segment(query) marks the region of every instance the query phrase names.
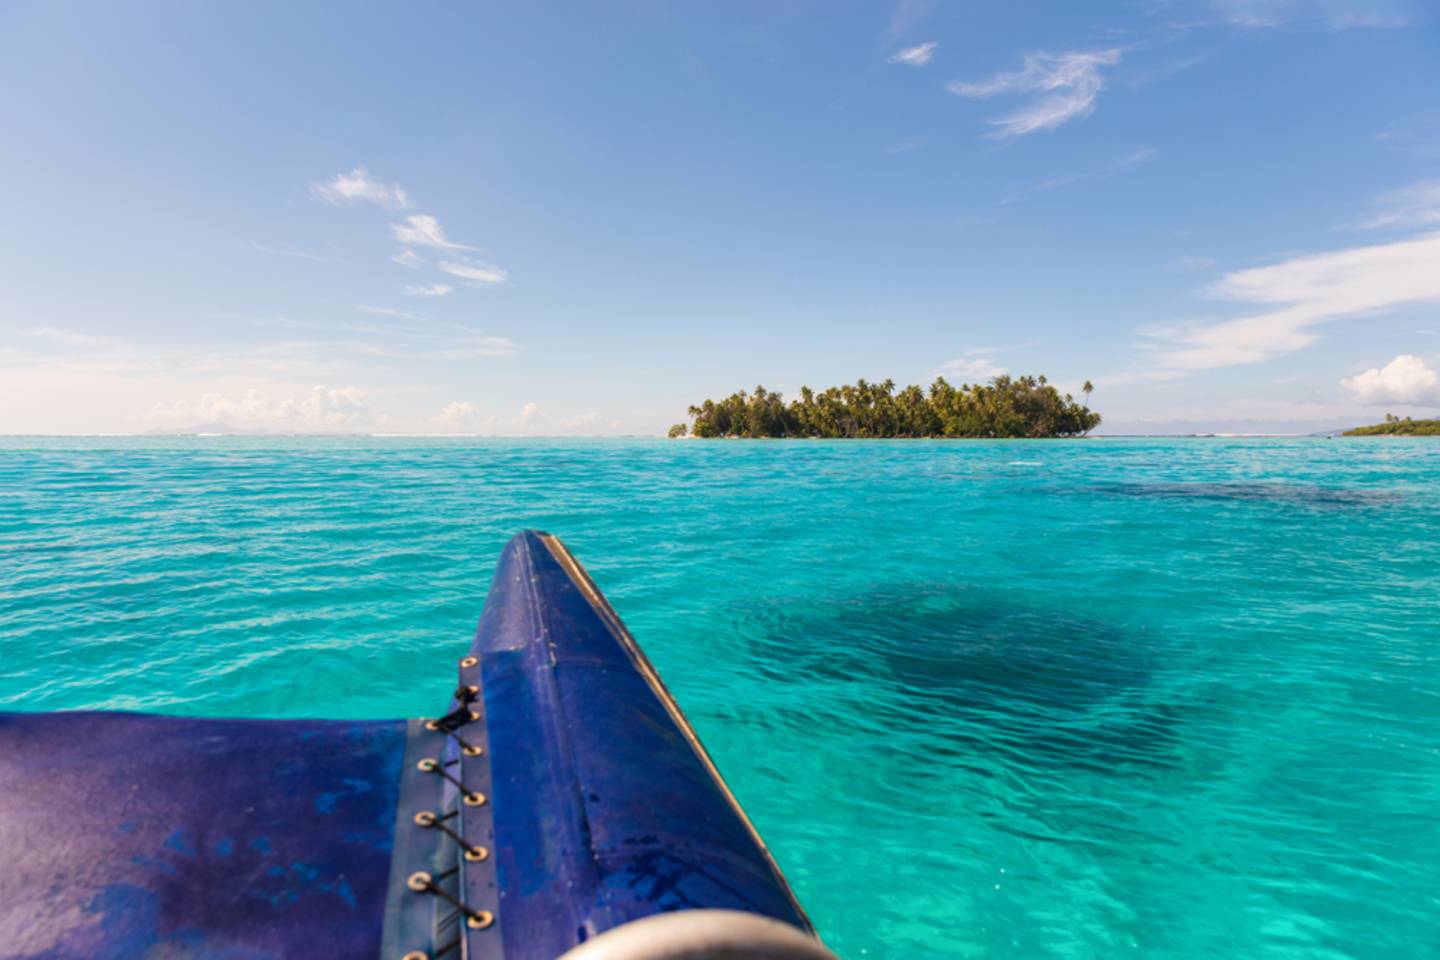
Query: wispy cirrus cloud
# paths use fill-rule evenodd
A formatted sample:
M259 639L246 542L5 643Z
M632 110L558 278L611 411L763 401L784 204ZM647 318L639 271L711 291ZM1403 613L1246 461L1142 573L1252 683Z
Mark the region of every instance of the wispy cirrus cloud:
M1027 195L1041 193L1087 181L1102 179L1149 162L1157 156L1159 151L1154 148L1147 147L1134 150L1103 166L1080 173L1052 177L1034 184L1022 192L1011 196L1001 202L1007 204L1017 202Z
M453 276L481 285L491 285L503 283L507 280L508 272L504 268L488 263L443 261L438 265L441 270Z
M204 378L239 376L265 380L280 377L322 378L335 376L341 360L340 354L360 345L349 342L265 338L259 342L219 335L212 343L183 346L162 341L123 339L52 327L38 327L30 329L0 332L0 381L25 368L62 382L68 377L100 379L118 377L147 384L169 377ZM226 316L217 329L223 331L231 322L299 328L308 324L283 318L265 319Z
M454 287L446 284L439 283L430 285L409 285L403 288L402 292L408 296L432 298L445 296L453 291Z
M511 338L486 334L467 324L433 317L412 311L372 305L357 304L355 309L371 315L392 318L404 323L394 324L389 332L407 337L410 343L407 357L449 360L479 357L501 357L512 356L519 352L519 345Z
M360 165L348 173L341 173L322 183L311 184L311 191L314 196L332 205L340 206L358 202L370 202L387 209L398 210L409 209L412 205L405 191L397 184L385 184L372 177L366 167Z
M1206 57L1197 55L1179 57L1147 68L1143 68L1129 75L1127 83L1130 89L1136 90L1141 89L1158 81L1194 68L1206 62Z
M510 338L474 334L457 338L423 355L425 358L441 360L465 360L477 358L504 357L515 356L519 351L518 345Z
M296 248L276 247L258 243L253 243L252 248L259 252L271 255L317 262L336 262L339 258L333 255L320 254Z
M40 326L21 331L23 335L64 348L104 351L117 351L124 348L124 342L111 337L99 336L48 326Z
M1310 24L1337 30L1357 28L1393 28L1405 26L1413 20L1411 0L1212 0L1212 6L1218 16L1227 23L1240 28L1261 29Z
M936 41L929 41L920 44L902 49L888 58L886 62L917 67L921 67L929 64L938 45Z
M1361 224L1361 228L1370 229L1399 226L1413 226L1440 223L1440 179L1432 179L1415 183L1399 190L1393 191L1382 198L1382 211L1370 219Z
M378 316L392 317L420 323L433 323L432 318L412 311L402 310L394 308L361 304L357 304L356 309L362 312Z
M406 217L400 222L391 224L392 236L401 243L410 246L423 246L448 250L474 250L474 247L453 242L445 234L437 218L427 214L413 214Z
M1005 116L989 121L996 129L988 136L995 138L1012 138L1058 127L1071 120L1089 115L1105 83L1102 71L1119 63L1123 52L1119 47L1099 51L1025 54L1022 69L998 74L986 80L975 82L955 81L946 88L954 95L969 98L989 98L1004 94L1040 94L1025 106Z
M1440 231L1392 242L1295 257L1275 264L1237 271L1225 275L1209 292L1218 298L1272 308L1251 315L1218 322L1158 325L1144 330L1157 370L1177 373L1260 362L1307 347L1318 337L1313 328L1326 322L1372 315L1406 306L1440 302Z
M415 248L443 251L451 254L453 258L436 264L440 270L473 286L493 285L506 282L508 274L504 268L488 263L469 260L463 255L479 248L451 240L435 215L413 212L389 224L391 236L405 248L390 257L393 262L408 269L423 270L432 265ZM335 206L364 200L392 210L404 210L413 207L406 192L396 184L387 185L373 178L363 165L347 173L339 174L324 183L311 184L315 196ZM401 290L406 296L427 297L444 297L456 289L448 283L409 284Z

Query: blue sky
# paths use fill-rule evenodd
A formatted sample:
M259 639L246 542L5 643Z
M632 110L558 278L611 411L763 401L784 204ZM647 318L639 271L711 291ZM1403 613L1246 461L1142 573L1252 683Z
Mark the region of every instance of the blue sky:
M221 423L240 429L529 434L655 433L681 418L688 403L759 383L788 392L863 378L913 382L1042 371L1066 387L1091 378L1107 430L1310 429L1440 409L1440 12L1408 0L1134 0L1130 2L601 4L81 4L0 0L0 433L117 433Z

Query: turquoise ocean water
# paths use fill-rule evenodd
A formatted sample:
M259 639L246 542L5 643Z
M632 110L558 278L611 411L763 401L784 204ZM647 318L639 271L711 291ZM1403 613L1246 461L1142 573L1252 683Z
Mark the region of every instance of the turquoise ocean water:
M830 944L844 957L1440 957L1440 442L1420 440L1108 440L1037 442L734 442L321 439L0 440L0 710L103 708L219 715L384 717L434 713L446 700L503 542L525 526L560 534L584 562L657 665Z

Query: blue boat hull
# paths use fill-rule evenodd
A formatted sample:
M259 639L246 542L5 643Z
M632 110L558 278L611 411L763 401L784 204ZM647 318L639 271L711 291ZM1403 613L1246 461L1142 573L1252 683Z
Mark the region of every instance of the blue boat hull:
M527 531L505 547L470 653L459 661L455 698L441 717L373 722L209 720L114 713L0 714L0 956L280 958L374 956L434 960L451 957L549 960L610 930L654 915L693 909L725 909L766 917L810 934L810 925L767 851L659 677L586 573L556 538Z

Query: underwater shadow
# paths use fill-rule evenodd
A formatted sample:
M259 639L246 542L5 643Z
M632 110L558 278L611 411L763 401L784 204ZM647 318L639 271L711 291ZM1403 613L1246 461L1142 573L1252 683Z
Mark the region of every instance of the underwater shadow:
M1268 482L1121 482L1095 485L1088 488L1092 492L1121 497L1272 503L1320 508L1345 508L1385 506L1401 502L1404 498L1395 491L1302 485Z
M1155 687L1156 655L1146 639L1096 619L1052 608L1026 606L976 588L927 586L830 602L775 602L749 609L741 631L751 645L754 666L772 683L817 682L848 703L861 700L868 719L897 734L915 734L936 755L962 761L984 754L998 755L1007 762L1108 771L1121 767L1164 767L1175 763L1180 710L1158 698Z

